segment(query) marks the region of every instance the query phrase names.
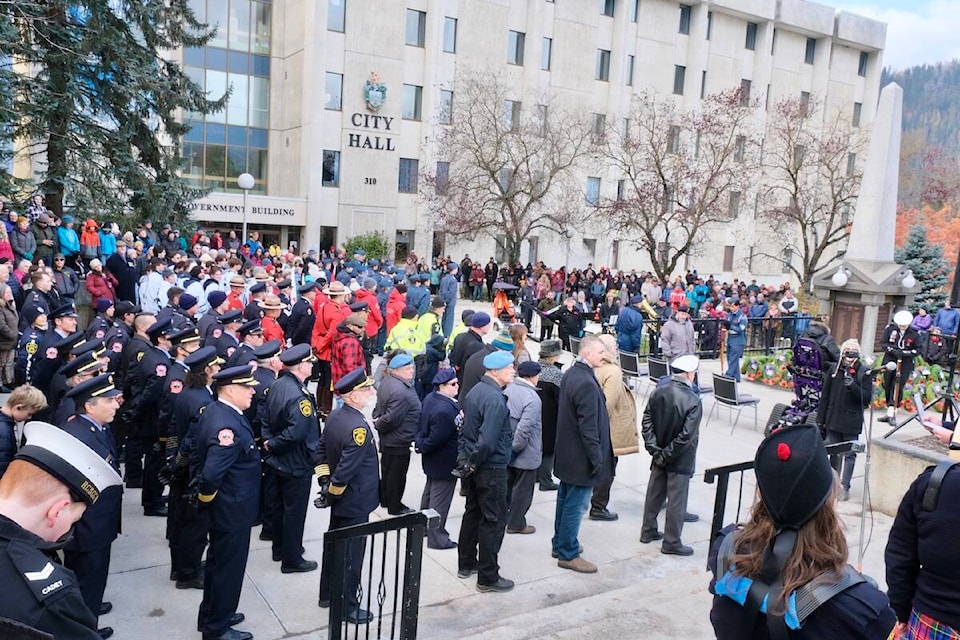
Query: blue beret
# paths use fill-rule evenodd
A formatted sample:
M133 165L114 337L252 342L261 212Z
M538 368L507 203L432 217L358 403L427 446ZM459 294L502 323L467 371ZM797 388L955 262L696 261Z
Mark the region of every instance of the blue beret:
M481 311L473 314L470 319L470 326L480 328L488 325L491 323L491 319L490 315L485 312Z
M485 356L483 360L483 365L486 370L497 370L505 368L513 364L514 362L514 357L511 352L503 351L496 351Z
M397 355L390 360L389 365L389 369L397 369L407 365L413 364L414 361L412 356L406 352L401 354Z
M456 371L451 367L447 367L438 370L432 381L432 384L437 385L448 383L456 378Z

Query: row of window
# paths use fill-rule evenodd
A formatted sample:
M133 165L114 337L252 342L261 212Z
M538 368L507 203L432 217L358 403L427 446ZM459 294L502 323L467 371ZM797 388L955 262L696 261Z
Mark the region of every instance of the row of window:
M207 44L208 46L258 54L270 54L271 7L270 3L251 0L189 0L189 4L199 22L216 27L216 32Z
M400 158L398 174L398 193L414 194L418 193L419 159ZM322 161L322 187L340 187L340 151L332 150L323 150ZM449 163L443 162L437 162L437 177L438 189L442 190L441 186L445 181L449 171Z

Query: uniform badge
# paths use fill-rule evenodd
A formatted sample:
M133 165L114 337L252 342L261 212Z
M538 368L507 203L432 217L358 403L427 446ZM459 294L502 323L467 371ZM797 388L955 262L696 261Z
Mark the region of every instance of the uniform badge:
M301 414L305 417L310 417L313 412L311 404L309 400L303 399L298 404Z
M53 347L48 347L45 352L45 357L48 359L56 359L58 355L57 349Z
M212 332L212 336L215 340L220 338L222 334L222 330L219 328L215 328Z
M183 381L179 380L174 380L170 382L170 391L174 394L178 394L182 391L183 387Z
M363 446L365 442L366 438L366 429L363 427L359 427L354 429L352 433L354 442L358 446Z
M142 351L137 354L137 362L139 363L142 359L144 356L144 354L145 352L142 352Z
M98 339L102 339L105 335L105 331L101 329L95 332L95 337Z
M38 345L36 341L32 340L26 344L26 352L32 356L36 354L38 350Z
M234 432L230 429L224 428L219 431L217 435L219 444L221 446L232 446L234 443Z
M156 367L155 372L158 377L165 377L167 373L167 366L159 363Z
M111 348L112 352L117 353L122 353L123 347L122 343L118 342L114 342Z

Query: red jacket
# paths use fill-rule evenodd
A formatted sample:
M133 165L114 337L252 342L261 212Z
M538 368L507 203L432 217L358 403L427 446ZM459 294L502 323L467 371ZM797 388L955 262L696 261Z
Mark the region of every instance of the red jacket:
M348 305L327 299L317 313L311 338L311 345L318 358L329 362L331 358L331 344L337 330L337 326L351 313Z
M380 329L383 325L384 321L377 298L375 293L366 289L361 289L356 292L355 297L357 302L367 302L369 311L366 328L367 337L375 337Z
M111 273L103 272L99 272L91 270L86 277L86 287L92 298L91 306L95 308L99 299L105 298L115 302L115 287L118 283L117 279Z
M332 383L336 384L343 376L359 367L366 367L366 361L364 357L362 346L356 335L347 327L338 324L333 338L330 352L331 372Z
M387 316L386 320L388 335L401 318L403 309L406 305L406 298L405 294L401 293L396 289L392 289L390 293L387 305Z
M281 349L285 347L285 337L283 329L280 326L275 318L268 316L264 316L261 320L261 325L263 333L263 337L265 342L276 339L280 341Z

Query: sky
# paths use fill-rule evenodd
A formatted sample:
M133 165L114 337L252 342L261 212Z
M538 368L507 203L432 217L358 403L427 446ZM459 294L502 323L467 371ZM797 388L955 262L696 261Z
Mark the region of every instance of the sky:
M960 57L960 10L960 0L818 0L822 3L885 22L888 24L886 47L883 58L884 66L900 69L919 64L947 61Z

